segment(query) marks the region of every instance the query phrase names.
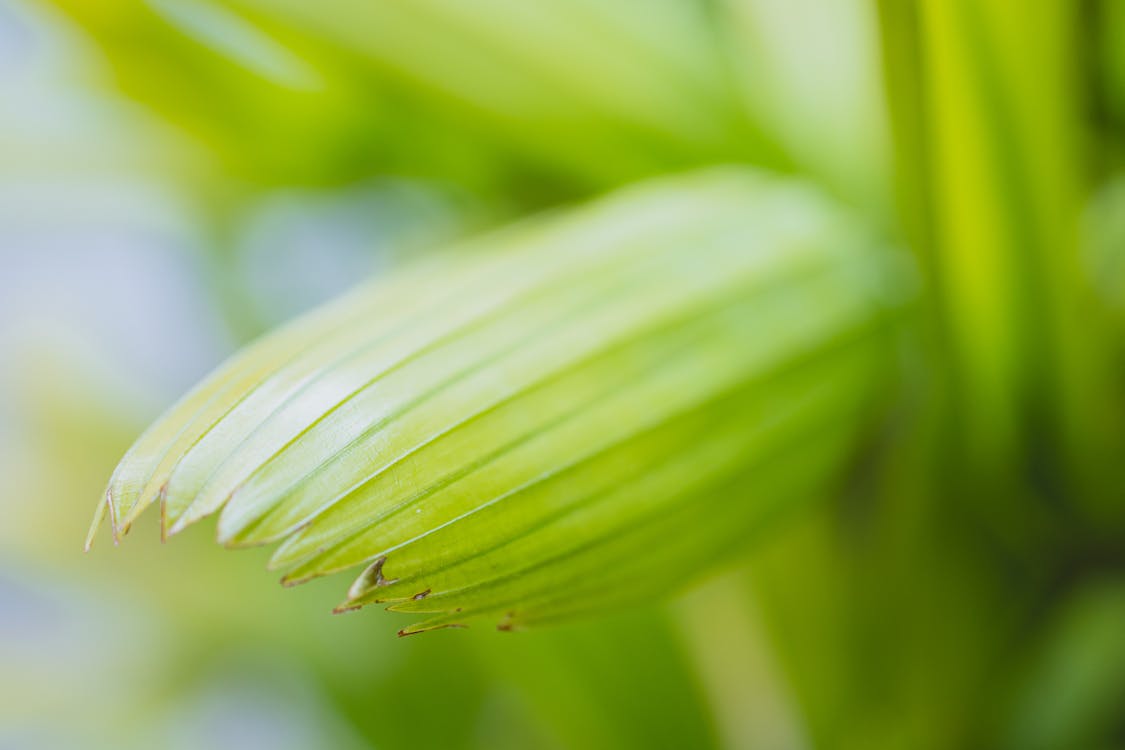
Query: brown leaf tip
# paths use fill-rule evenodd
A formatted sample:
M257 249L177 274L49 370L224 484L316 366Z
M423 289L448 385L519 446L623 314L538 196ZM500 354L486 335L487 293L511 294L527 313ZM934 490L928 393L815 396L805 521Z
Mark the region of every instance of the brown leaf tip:
M344 604L333 607L332 614L337 615L357 611L362 608L362 605L354 604L355 605Z
M467 629L468 625L461 623L449 623L430 627L423 627L419 629L414 629L406 628L398 631L397 636L404 637L412 636L443 629Z

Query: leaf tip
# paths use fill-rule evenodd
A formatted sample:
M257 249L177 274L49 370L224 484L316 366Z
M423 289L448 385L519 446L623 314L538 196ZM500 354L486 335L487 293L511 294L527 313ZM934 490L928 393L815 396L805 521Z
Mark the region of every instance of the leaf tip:
M444 623L442 624L429 626L425 625L419 625L411 626L399 630L397 634L400 638L410 636L442 629L448 629L452 628L459 629L466 629L470 626L462 623Z
M104 498L98 503L90 526L86 536L83 549L85 553L89 553L92 548L94 540L103 522L110 507L112 500L110 491L107 487Z
M349 588L347 595L349 599L357 599L373 589L396 583L398 579L387 579L382 572L388 557L382 556L369 565L355 580ZM422 595L429 595L429 588ZM415 599L423 598L415 595Z

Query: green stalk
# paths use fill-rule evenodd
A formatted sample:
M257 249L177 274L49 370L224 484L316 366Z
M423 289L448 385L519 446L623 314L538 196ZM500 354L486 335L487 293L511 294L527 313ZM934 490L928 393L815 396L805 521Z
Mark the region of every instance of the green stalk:
M1077 43L1079 7L1068 0L1053 0L1018 6L1005 0L882 1L884 43L898 150L900 209L928 281L932 327L949 403L948 439L972 485L988 490L1021 487L1056 504L1100 495L1096 456L1108 446L1104 403L1110 371L1099 350L1099 336L1079 262L1079 221L1085 186L1082 119L1084 104Z

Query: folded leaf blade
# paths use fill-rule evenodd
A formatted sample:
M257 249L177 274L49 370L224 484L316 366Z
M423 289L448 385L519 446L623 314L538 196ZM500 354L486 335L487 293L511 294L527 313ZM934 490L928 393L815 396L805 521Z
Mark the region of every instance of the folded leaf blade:
M887 366L885 253L864 226L807 186L737 170L718 170L632 189L575 212L527 222L364 288L270 336L227 364L145 434L115 473L105 505L117 527L160 497L172 532L219 511L219 540L231 546L282 542L271 562L292 583L366 564L343 609L383 600L407 611L435 613L422 629L483 617L500 618L504 627L549 620L661 593L709 566L780 509L829 487L870 411Z

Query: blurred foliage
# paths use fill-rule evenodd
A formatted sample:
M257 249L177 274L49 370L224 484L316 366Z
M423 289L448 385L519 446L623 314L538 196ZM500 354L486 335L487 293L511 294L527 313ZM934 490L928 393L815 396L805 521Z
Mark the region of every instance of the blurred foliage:
M733 1L728 3L550 0L532 5L511 0L469 5L452 0L358 5L347 0L319 3L193 0L169 2L63 0L57 6L89 30L104 50L115 86L149 105L210 148L220 158L225 179L236 176L254 183L339 184L375 172L448 180L479 190L506 193L524 208L579 195L641 177L700 164L747 161L788 169L800 164L827 177L858 200L878 202L882 169L880 107L870 11L855 3L838 2L819 28L830 40L814 55L794 56L790 42L805 32L794 25L801 9L780 12L770 3ZM830 138L797 125L827 118L834 123Z
M285 591L267 584L261 552L216 555L204 531L160 548L156 518L116 554L78 555L84 511L120 454L162 401L212 363L212 350L177 365L175 386L154 387L142 362L171 356L137 331L112 355L77 340L95 317L71 312L75 335L53 342L30 322L45 307L0 307L34 344L3 343L3 475L8 479L2 542L0 746L196 747L248 733L241 746L300 746L423 747L1117 748L1125 741L1122 588L1125 534L1122 176L1125 165L1125 7L1115 0L1052 0L1018 7L1005 1L519 0L302 3L252 0L55 0L19 6L80 54L68 77L130 113L131 130L51 111L27 128L4 127L5 225L55 227L65 214L22 217L19 202L41 173L105 181L125 172L188 206L199 289L173 268L159 272L222 313L224 330L240 342L276 320L254 300L276 289L273 309L294 310L294 289L315 287L317 275L283 263L293 224L267 235L277 255L248 250L262 214L281 195L345 203L372 185L407 185L427 200L357 203L395 231L362 231L368 267L384 268L448 236L671 172L733 162L814 182L915 255L919 285L878 426L861 434L835 492L761 534L731 571L678 600L506 637L484 628L392 640L402 623L388 614L326 615L339 596L332 582ZM121 259L92 242L84 269L60 281L122 307L121 317L156 315L161 309ZM188 344L212 322L169 299L162 321ZM59 149L52 128L74 117L77 132ZM91 270L113 261L120 287ZM112 213L113 192L87 212ZM16 121L23 98L0 107Z

